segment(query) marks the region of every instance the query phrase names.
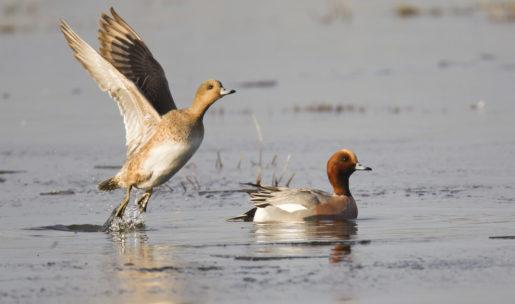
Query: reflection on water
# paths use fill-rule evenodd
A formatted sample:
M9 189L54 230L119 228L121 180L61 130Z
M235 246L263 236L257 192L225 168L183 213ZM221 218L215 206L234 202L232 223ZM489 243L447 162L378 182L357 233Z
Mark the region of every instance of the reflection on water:
M255 223L254 227L251 231L252 237L256 243L261 243L271 245L258 248L256 253L261 254L297 257L301 256L306 257L313 251L313 247L330 246L329 259L331 263L337 263L342 261L347 256L350 261L351 247L352 243L347 241L351 241L357 233L357 223L353 221L319 221L317 222L279 223Z
M70 232L101 232L102 226L98 225L90 224L78 224L66 225L58 224L56 225L45 226L39 227L27 228L27 230L52 230Z
M330 262L333 263L338 263L342 261L343 261L344 257L348 257L349 261L351 258L350 254L351 252L351 245L349 244L337 244L331 249L330 258Z
M163 245L153 245L149 243L148 238L144 231L136 231L129 233L112 233L111 236L116 249L115 262L117 271L115 279L118 281L119 289L125 291L125 303L176 303L179 299L175 299L182 289L181 285L176 279L178 272L177 261L174 260L174 253L175 249L171 246Z
M336 241L348 240L357 234L357 223L353 221L320 221L318 222L306 222L284 223L255 223L252 234L256 242L299 242Z

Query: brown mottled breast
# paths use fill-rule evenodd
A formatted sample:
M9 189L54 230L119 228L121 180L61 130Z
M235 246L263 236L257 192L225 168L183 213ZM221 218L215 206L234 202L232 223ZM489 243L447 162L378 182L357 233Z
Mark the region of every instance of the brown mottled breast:
M187 140L192 137L203 137L204 132L204 128L203 123L201 118L187 110L182 109L180 110L173 110L168 113L164 116L162 121L159 127L159 134L156 134L156 136L163 137L176 141L183 141Z

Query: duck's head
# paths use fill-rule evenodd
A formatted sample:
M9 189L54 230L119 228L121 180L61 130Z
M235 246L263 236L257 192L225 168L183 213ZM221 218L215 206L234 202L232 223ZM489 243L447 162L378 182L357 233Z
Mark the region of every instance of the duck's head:
M231 90L225 89L220 81L211 79L205 81L201 84L197 90L193 106L196 110L200 111L202 114L215 102L226 95L232 94L236 92L235 90Z
M348 181L351 174L356 171L371 171L372 169L363 165L359 163L356 154L352 151L347 149L343 149L334 153L329 159L327 163L327 171L328 177L330 182L333 187L335 194L344 195L350 195Z

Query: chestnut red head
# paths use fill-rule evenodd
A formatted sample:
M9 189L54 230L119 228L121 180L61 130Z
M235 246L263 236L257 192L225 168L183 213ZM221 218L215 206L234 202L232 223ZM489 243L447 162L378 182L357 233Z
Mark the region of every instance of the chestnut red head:
M327 163L327 172L329 180L333 187L334 193L340 195L350 195L349 186L349 178L352 173L356 171L369 171L373 170L369 167L364 166L359 163L356 154L352 151L347 149L343 149L334 153L329 159Z

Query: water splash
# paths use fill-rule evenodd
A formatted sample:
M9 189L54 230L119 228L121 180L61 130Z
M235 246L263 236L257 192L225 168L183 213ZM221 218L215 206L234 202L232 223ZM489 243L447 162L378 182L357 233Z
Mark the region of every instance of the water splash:
M144 213L140 212L139 208L136 206L128 206L123 217L124 218L115 218L111 224L110 229L109 227L109 232L124 232L138 230L144 227Z

